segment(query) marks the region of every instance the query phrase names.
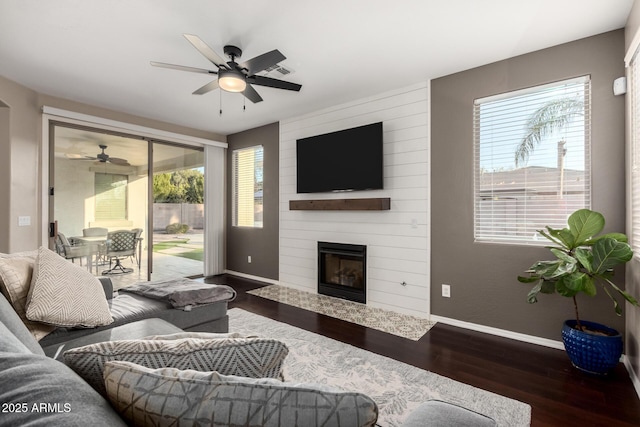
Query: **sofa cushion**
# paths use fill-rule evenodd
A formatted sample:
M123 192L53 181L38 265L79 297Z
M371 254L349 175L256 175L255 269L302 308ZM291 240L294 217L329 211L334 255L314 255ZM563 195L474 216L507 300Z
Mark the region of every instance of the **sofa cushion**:
M99 392L104 393L103 375L105 363L112 360L127 361L151 368L173 367L179 369L191 369L201 371L218 371L224 374L245 376L257 378L266 377L276 378L281 376L282 365L288 352L286 345L276 340L264 338L225 338L215 339L184 338L167 340L128 340L103 342L69 350L64 353L64 362L78 373Z
M43 349L41 347L27 328L22 320L15 311L4 295L0 294L0 321L11 333L17 339L32 353L44 355Z
M4 323L0 322L0 353L4 352L15 353L32 353L30 349L15 335L13 333ZM2 309L0 305L0 310Z
M93 327L107 325L113 322L103 287L98 279L85 269L67 261L49 249L40 246L34 267L33 274L26 305L26 315L28 319L58 326L77 327Z
M487 416L455 404L437 400L429 400L421 405L412 412L403 423L403 427L421 427L427 425L435 427L447 427L451 426L462 427L494 427L498 424L493 419Z
M109 426L122 426L126 425L105 399L103 398L70 369L61 363L47 357L30 353L1 352L0 357L0 401L4 406L0 418L0 424L8 426Z
M181 329L161 319L153 318L135 321L108 329L104 329L85 335L62 342L43 347L44 353L48 356L60 361L64 362L64 351L93 344L109 341L142 339L152 334L168 334L180 332Z
M36 340L40 340L54 330L55 326L40 323L29 320L26 315L26 306L29 289L31 283L34 264L35 260L31 255L25 256L16 256L0 258L0 287L3 293L11 304L17 314L22 320L24 324Z
M374 426L379 412L376 403L366 395L315 384L291 384L272 379L254 379L222 375L216 372L203 372L165 368L154 370L127 362L111 361L106 364L104 375L108 398L114 407L126 420L136 425L157 425L161 424L190 425L201 422L208 425L317 426Z

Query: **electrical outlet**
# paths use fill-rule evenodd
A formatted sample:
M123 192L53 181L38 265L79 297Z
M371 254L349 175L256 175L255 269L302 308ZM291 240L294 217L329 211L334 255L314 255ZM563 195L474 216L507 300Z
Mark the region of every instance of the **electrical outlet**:
M247 262L250 263L252 263L252 257L249 255L247 258Z
M31 217L29 216L19 216L18 219L18 226L30 226L31 224Z
M442 297L446 297L450 299L451 295L450 285L446 284L442 284Z

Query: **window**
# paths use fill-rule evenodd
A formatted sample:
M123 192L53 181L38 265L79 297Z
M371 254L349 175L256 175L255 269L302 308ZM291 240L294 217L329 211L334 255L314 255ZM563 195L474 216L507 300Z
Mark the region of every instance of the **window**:
M638 61L638 50L633 55L629 65L630 71L630 86L629 94L631 98L631 179L631 243L635 258L640 256L640 64Z
M233 215L232 226L253 227L261 228L263 225L263 145L234 150L232 154L233 192Z
M95 220L99 221L120 220L127 219L127 191L128 177L125 175L98 173L95 176L95 197L96 205Z
M575 209L590 208L590 84L588 76L476 100L474 104L474 229L476 241L489 242L542 244L549 243L536 232L548 225L554 228L564 228L568 217Z

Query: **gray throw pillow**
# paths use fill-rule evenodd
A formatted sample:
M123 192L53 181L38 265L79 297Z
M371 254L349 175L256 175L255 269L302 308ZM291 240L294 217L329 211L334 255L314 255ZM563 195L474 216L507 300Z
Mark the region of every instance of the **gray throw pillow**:
M285 344L277 340L262 338L233 338L211 339L185 338L166 340L133 340L111 341L93 344L68 350L64 354L65 363L81 376L100 393L104 394L103 372L106 362L115 360L132 362L150 368L172 367L179 369L191 369L201 371L217 371L224 374L260 378L264 377L275 378L281 377L282 366L289 349Z
M107 362L104 375L108 398L116 410L129 422L135 425L226 425L276 427L303 426L307 427L322 426L374 426L378 415L377 404L367 395L314 384L299 384L285 383L272 379L254 379L221 375L216 372L201 372L168 368L153 370L129 362Z

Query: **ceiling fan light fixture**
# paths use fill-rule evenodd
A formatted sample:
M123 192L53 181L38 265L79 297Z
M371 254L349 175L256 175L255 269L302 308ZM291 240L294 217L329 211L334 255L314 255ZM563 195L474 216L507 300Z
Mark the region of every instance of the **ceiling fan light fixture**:
M246 87L246 82L244 74L236 70L224 70L220 69L218 73L219 77L218 82L220 88L228 92L233 92L235 93L244 91Z

